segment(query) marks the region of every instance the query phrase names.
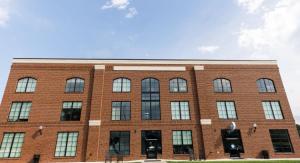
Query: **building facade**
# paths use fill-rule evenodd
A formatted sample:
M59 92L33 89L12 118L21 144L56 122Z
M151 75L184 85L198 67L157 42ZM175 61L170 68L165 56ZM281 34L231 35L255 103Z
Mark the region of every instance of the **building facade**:
M167 159L188 159L192 156L196 159L221 159L233 157L250 158L295 158L300 157L300 142L295 123L281 79L276 61L270 60L135 60L83 59L40 59L18 58L13 61L0 108L0 162L27 162L34 159L43 162L65 162L104 161L105 159L123 156L124 160L137 160L150 158Z

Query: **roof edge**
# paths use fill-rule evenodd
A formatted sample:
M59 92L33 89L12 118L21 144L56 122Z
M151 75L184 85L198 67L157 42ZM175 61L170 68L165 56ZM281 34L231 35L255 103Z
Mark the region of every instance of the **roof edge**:
M66 63L73 64L178 64L191 64L195 65L202 64L236 64L265 65L277 65L277 60L225 60L203 59L110 59L82 58L13 58L12 63L32 63L30 64L39 63L47 63L51 64L60 63L68 64Z

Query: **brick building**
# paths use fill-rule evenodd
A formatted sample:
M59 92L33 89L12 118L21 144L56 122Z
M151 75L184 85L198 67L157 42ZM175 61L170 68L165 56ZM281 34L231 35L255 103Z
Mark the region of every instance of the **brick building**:
M90 161L104 161L105 159L123 156L125 160L135 160L151 158L166 159L188 159L193 156L197 159L218 159L234 157L249 158L260 158L269 156L271 158L293 158L300 157L300 141L292 114L281 79L276 61L270 60L173 60L89 59L40 59L18 58L13 60L12 66L0 108L0 162L27 162L34 159L41 162Z

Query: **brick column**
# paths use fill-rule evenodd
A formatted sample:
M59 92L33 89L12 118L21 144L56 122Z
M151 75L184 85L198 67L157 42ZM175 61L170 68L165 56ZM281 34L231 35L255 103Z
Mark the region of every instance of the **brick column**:
M100 111L102 108L103 91L104 79L105 69L105 65L95 65L94 70L95 68L94 75L93 90L91 100L91 104L89 120L88 127L88 135L87 146L86 161L98 161L99 159L99 154L100 148L99 144L100 138L100 134L101 116Z
M204 69L204 66L194 66L196 82L197 91L200 113L200 128L202 135L202 155L200 152L200 159L208 159L212 157L211 154L212 154L214 149L213 148L214 144L213 143L213 134L212 121L210 115L210 109L212 109L207 106L207 99L206 95L207 89L207 83L205 83L206 79L206 73Z

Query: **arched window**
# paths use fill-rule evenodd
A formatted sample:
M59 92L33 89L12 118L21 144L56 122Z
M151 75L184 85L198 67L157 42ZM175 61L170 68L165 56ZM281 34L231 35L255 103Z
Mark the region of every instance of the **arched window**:
M160 118L160 93L159 80L152 78L147 78L142 80L142 119L145 120L159 120Z
M174 78L170 80L169 84L170 92L187 92L187 81L185 79L179 78Z
M24 77L26 78L19 79L18 82L16 90L16 92L35 92L36 84L36 82L37 80L33 78L29 77Z
M274 84L274 82L270 79L264 78L260 78L262 79L259 79L256 81L258 89L259 89L259 92L275 92L276 90Z
M220 79L216 79L213 81L214 85L214 91L217 92L232 92L230 80L222 78L218 78Z
M83 92L84 88L84 80L80 78L70 78L72 79L68 79L66 83L65 92L70 93L78 93Z
M129 79L125 78L118 78L114 80L113 81L113 92L130 92L131 86L131 81Z

